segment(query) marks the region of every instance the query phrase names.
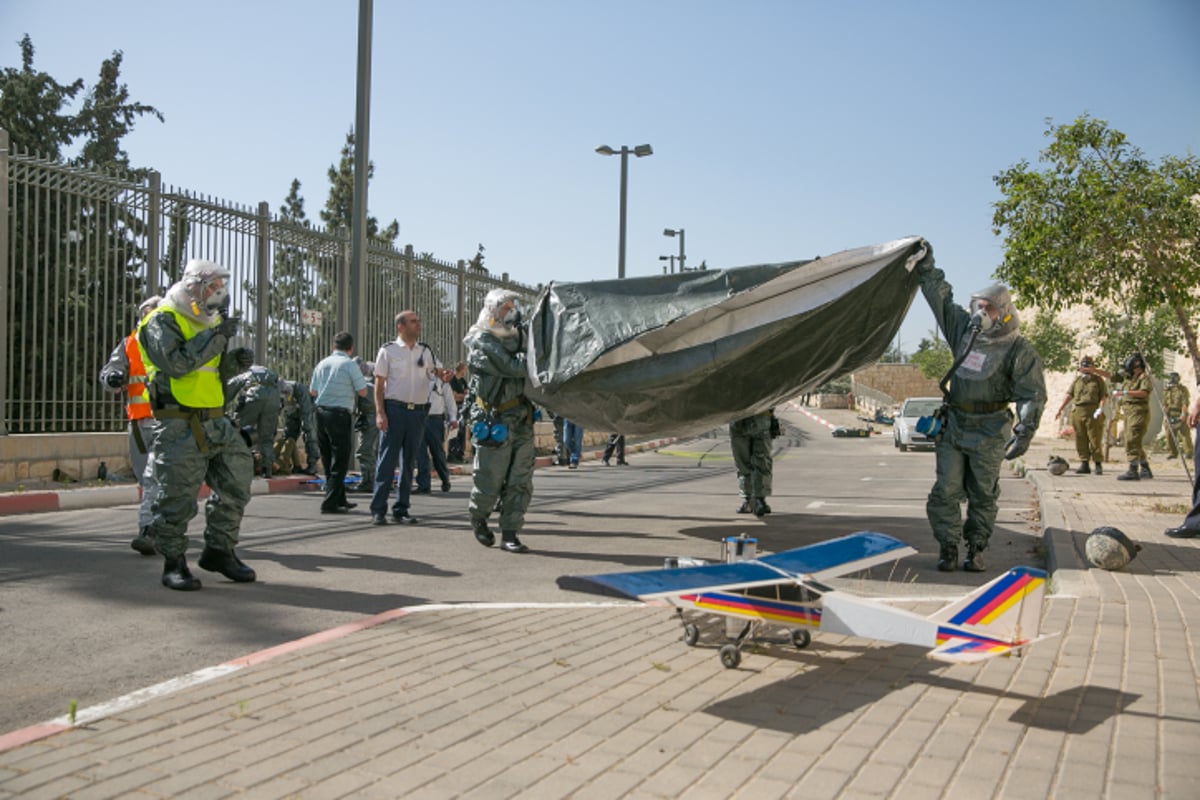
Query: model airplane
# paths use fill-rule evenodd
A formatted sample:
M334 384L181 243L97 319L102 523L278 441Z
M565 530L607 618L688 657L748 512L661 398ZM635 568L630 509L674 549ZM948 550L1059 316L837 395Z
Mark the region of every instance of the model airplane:
M722 663L729 669L740 665L742 646L760 624L791 626L791 642L800 649L811 642L810 629L931 648L928 658L951 663L971 663L1018 651L1040 640L1039 628L1047 575L1044 571L1027 567L1016 567L928 617L825 586L821 581L867 569L918 552L892 536L874 532L861 532L831 540L749 560L604 575L559 577L559 587L644 601L665 600L675 607L682 620L684 610L705 612L746 620L739 634L719 649ZM700 637L697 626L684 620L684 642L694 646Z

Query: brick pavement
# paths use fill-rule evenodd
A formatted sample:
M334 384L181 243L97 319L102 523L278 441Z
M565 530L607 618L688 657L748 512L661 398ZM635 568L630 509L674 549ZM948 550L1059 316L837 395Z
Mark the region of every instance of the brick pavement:
M1124 483L1107 476L1051 476L1042 469L1051 446L1037 445L1025 459L1040 502L1055 591L1046 604L1043 631L1062 631L1020 658L996 659L977 666L935 666L918 649L821 634L807 651L777 647L747 655L738 671L721 669L712 646L685 647L671 613L664 608L594 604L518 607L428 607L394 612L325 636L230 663L180 688L78 719L76 728L19 744L10 736L0 755L0 797L567 797L1046 798L1195 797L1200 774L1200 709L1193 624L1200 625L1200 540L1169 540L1160 531L1178 521L1187 486L1182 471L1159 467L1155 481ZM1088 570L1080 557L1083 535L1101 524L1117 526L1145 546L1135 561L1119 573Z

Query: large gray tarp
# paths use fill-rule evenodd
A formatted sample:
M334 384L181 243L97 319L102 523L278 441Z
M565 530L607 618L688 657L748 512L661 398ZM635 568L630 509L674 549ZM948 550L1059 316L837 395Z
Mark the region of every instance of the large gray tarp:
M588 429L635 435L677 436L708 430L761 411L878 360L894 338L918 288L913 266L927 252L923 238L910 237L811 260L620 280L551 284L539 296L529 323L527 397Z

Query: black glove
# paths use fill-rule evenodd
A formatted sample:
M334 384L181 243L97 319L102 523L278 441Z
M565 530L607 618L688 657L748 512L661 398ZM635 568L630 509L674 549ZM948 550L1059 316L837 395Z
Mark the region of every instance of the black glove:
M221 322L217 325L216 329L218 333L224 336L228 339L231 339L237 335L241 320L235 317L223 317Z
M123 373L114 371L108 373L105 379L107 386L116 389L120 388L126 384L126 377Z
M1026 453L1030 445L1034 430L1024 424L1017 424L1013 430L1013 435L1007 443L1004 458L1007 460L1012 460Z
M235 348L228 353L233 359L238 368L244 371L248 369L253 365L254 357L254 351L248 348Z

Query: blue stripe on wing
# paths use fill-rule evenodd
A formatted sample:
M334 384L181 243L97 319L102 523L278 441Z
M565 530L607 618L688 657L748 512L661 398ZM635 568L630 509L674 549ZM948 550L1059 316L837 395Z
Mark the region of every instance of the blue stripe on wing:
M849 572L915 552L904 543L888 535L874 532L861 532L749 561L677 568L586 576L561 576L556 583L563 589L634 599L643 599L710 590L728 590L777 583L804 575L819 574L826 577Z

